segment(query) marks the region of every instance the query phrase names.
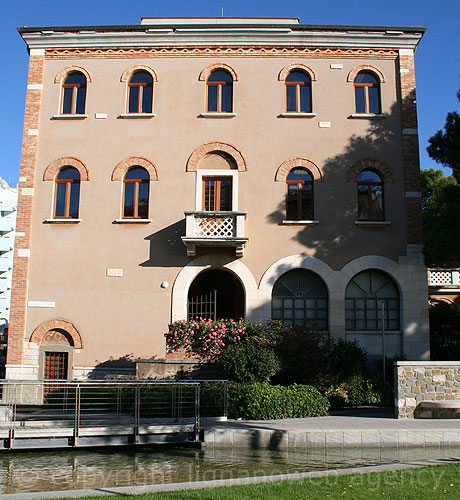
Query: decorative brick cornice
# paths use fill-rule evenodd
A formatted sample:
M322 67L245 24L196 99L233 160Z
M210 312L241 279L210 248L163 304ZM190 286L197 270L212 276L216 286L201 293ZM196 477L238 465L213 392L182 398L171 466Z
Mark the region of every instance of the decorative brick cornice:
M219 142L214 142L212 143L204 144L198 147L191 155L188 160L186 168L186 172L193 172L197 171L200 162L205 155L209 153L220 152L228 154L235 160L238 170L239 171L247 171L247 167L244 159L241 153L231 145Z
M308 169L312 176L315 181L323 181L323 176L321 171L314 163L307 159L298 157L294 157L282 163L278 168L275 177L275 181L280 182L285 182L290 171L295 168L302 167Z
M145 71L151 75L153 79L154 83L158 81L158 76L154 70L149 66L142 64L137 64L139 65L134 65L129 68L125 70L121 76L120 81L123 82L129 81L134 72L139 71Z
M90 73L84 68L80 66L76 65L72 65L67 67L63 69L57 74L55 78L54 83L61 83L66 77L70 72L80 72L84 74L88 83L91 83L93 80Z
M199 76L199 81L205 81L210 77L211 73L217 70L222 70L226 71L232 75L233 81L238 81L238 75L234 69L230 66L224 63L216 63L209 65L202 70Z
M46 49L46 59L112 58L155 57L219 57L223 56L232 57L290 57L305 56L313 58L351 58L396 59L399 51L392 49L357 48L344 48L322 47L313 48L303 47L184 47L159 47L137 48L89 48L67 49Z
M113 171L111 179L113 181L122 181L126 173L130 168L135 166L139 166L143 168L148 172L150 177L150 181L159 181L158 171L154 164L150 161L144 158L140 157L129 157L118 164Z
M391 169L380 161L370 159L366 159L356 163L349 169L347 179L348 182L357 182L359 174L364 170L371 170L375 171L381 175L386 182L394 183L394 175Z
M53 181L60 170L64 167L71 166L78 170L80 174L80 181L89 181L90 177L89 172L86 166L79 160L75 158L71 157L64 157L54 161L45 169L43 177L43 181Z
M298 70L306 72L310 77L311 81L315 81L317 80L316 73L309 67L302 63L291 63L283 68L280 72L278 78L279 81L285 81L290 72L294 70Z
M385 77L382 71L376 67L372 65L367 65L363 64L352 69L349 73L347 79L348 82L354 82L354 80L360 71L368 71L374 73L379 79L381 83L385 83Z
M78 330L73 323L66 320L60 319L53 319L45 322L38 326L33 332L29 340L29 341L40 345L44 338L47 333L52 330L63 330L69 334L72 339L73 343L73 347L76 349L82 349L83 345L82 338Z

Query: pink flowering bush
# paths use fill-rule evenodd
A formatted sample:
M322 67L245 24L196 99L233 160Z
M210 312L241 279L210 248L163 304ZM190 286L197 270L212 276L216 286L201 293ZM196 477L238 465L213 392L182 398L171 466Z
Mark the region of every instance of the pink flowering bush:
M177 321L169 325L169 331L165 335L169 351L181 350L188 353L196 354L202 357L207 357L214 358L219 357L226 346L237 344L241 341L246 339L248 334L248 324L242 320L219 320L203 319L201 318L196 320L185 320Z

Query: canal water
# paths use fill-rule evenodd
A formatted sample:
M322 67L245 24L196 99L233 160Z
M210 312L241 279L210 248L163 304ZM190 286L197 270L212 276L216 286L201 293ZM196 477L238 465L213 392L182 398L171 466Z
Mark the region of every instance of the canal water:
M459 448L434 448L320 449L281 451L255 450L233 448L227 449L179 447L139 447L135 448L62 451L10 452L0 452L0 493L19 493L45 491L169 483L281 474L401 462L409 462L415 460L460 458Z

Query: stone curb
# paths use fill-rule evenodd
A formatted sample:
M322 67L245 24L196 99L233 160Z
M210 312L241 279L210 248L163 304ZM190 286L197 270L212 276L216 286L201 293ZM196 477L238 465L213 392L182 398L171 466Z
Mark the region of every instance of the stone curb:
M357 474L414 469L423 467L444 465L456 463L460 463L460 458L418 461L358 467L320 471L263 476L216 480L164 484L160 484L92 489L59 491L12 494L0 494L0 500L28 500L51 499L78 498L90 496L106 496L120 494L139 494L155 492L160 492L210 488L226 486L245 485L293 480L311 479L315 478L344 476Z

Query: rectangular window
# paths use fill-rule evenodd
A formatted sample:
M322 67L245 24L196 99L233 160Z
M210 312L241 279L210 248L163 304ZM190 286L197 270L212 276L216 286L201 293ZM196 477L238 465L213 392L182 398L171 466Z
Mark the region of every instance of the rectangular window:
M207 88L208 94L207 107L207 111L210 112L217 112L218 110L217 104L218 102L218 86L216 85L208 85Z
M128 111L130 113L138 113L139 111L139 97L140 87L138 86L130 86L129 89L129 95L128 104L129 102Z
M125 183L124 188L125 189L124 194L124 210L123 217L134 217L134 201L135 183Z
M203 202L202 207L204 211L232 211L232 179L228 177L220 178L211 178L203 178Z
M356 110L356 113L366 113L365 91L365 87L355 87Z

